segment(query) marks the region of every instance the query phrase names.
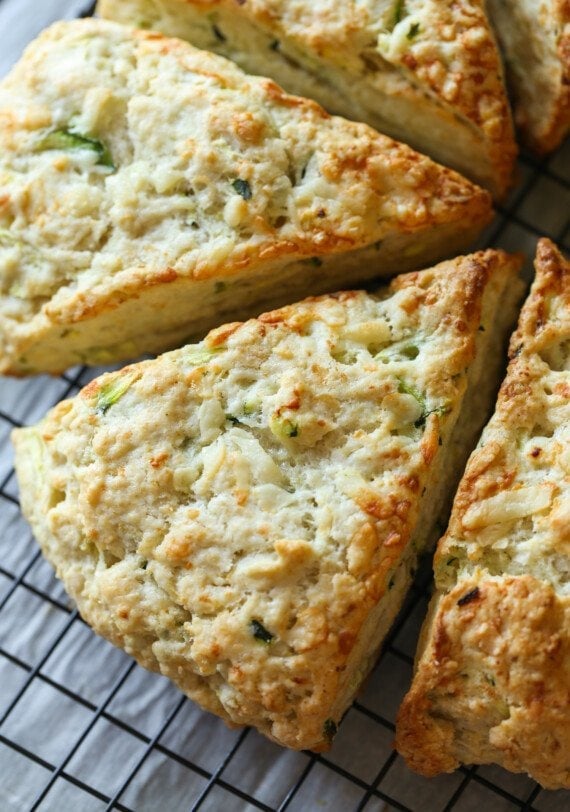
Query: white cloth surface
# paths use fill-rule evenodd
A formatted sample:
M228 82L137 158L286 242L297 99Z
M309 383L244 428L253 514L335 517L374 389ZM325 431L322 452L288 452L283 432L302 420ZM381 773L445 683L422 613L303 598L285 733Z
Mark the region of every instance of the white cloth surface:
M44 28L58 19L71 19L83 13L89 6L88 0L0 0L0 76L4 75L17 60L28 43Z

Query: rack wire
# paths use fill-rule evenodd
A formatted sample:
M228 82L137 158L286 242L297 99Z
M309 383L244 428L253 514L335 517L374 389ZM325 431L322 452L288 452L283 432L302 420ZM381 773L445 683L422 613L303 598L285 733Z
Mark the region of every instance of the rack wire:
M395 714L411 677L415 645L430 593L430 569L427 562L419 574L373 673L341 724L334 746L328 754L296 753L279 748L251 730L232 730L184 698L165 678L145 672L126 655L92 633L70 603L48 564L44 561L20 512L9 439L12 428L34 422L59 400L73 395L100 371L77 367L56 378L43 377L17 381L0 378L0 776L0 810L40 810L92 812L98 810L238 812L260 809L292 812L321 809L333 812L399 810L474 812L484 808L490 812L559 812L570 809L570 791L545 792L525 775L513 775L494 766L467 768L430 780L412 774L392 748ZM544 162L523 154L519 163L519 184L479 243L525 252L529 258L525 272L529 280L537 236L549 235L568 252L570 248L570 148L570 142ZM91 15L93 6L70 0L49 0L50 18ZM6 42L2 28L18 6L23 10L27 0L0 0L0 42ZM49 21L30 13L27 40ZM0 61L18 58L18 37L11 53L0 53ZM37 7L28 1L27 12Z

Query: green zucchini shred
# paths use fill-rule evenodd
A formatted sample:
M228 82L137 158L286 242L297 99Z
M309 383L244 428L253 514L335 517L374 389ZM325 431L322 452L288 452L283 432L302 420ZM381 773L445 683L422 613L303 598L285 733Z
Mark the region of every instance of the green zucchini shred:
M104 415L108 411L110 407L116 404L128 390L134 382L137 376L133 373L116 377L102 385L97 394L95 406L96 411Z
M63 150L64 151L84 149L92 150L98 157L97 164L103 166L113 169L115 168L111 154L108 148L100 140L77 133L67 129L63 128L54 130L49 133L41 140L37 146L37 151Z
M405 0L396 0L394 7L392 22L392 30L406 15Z
M198 347L189 347L185 348L183 356L184 361L187 362L193 366L199 366L207 363L224 348L220 347L215 349L197 346Z
M416 22L411 24L406 36L406 39L410 41L414 39L419 33L420 29L420 23Z
M288 438L293 438L297 437L299 433L299 429L297 424L288 418L283 418L279 416L271 418L269 426L273 435L279 439Z
M414 427L419 429L425 426L427 418L432 414L436 414L440 416L447 414L450 410L449 406L442 406L431 409L427 409L425 394L422 393L414 387L398 377L398 392L410 395L414 398L422 409L422 413L414 422Z
M234 415L227 413L225 416L226 420L234 425L243 425L242 421L240 421L240 419Z

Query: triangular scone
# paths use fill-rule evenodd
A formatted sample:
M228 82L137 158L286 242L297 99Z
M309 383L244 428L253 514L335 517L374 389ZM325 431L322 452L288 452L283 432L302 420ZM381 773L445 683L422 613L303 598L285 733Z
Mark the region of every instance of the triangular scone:
M442 505L453 488L492 395L502 333L509 329L517 287L518 258L490 250L399 278L377 296L355 291L309 299L242 324L231 324L211 332L204 341L94 380L73 400L60 403L38 426L13 433L22 506L40 543L85 618L99 632L150 668L166 674L188 695L229 722L253 725L273 739L292 748L325 748L368 669L404 597L419 551L428 544Z
M489 12L505 57L508 83L513 97L515 120L526 143L538 153L549 152L559 145L570 130L570 3L566 0L488 0Z
M396 745L412 768L426 775L452 770L462 763L498 763L514 772L526 771L546 787L570 787L570 265L547 239L539 242L535 281L510 346L511 361L495 412L469 462L457 494L448 531L439 544L435 562L437 592L420 641L416 677L399 713Z
M422 266L470 244L491 216L489 195L460 176L363 125L328 116L316 103L287 95L270 80L247 76L231 62L181 42L103 21L87 20L56 24L33 43L0 90L0 372L57 371L77 362L100 363L168 348L227 319L259 313L262 309L372 278Z
M363 121L452 167L490 189L497 198L503 196L511 178L516 149L498 49L481 0L344 0L299 0L251 0L241 3L231 0L99 0L99 13L112 19L186 38L197 45L230 57L248 71L270 76L290 91L318 100L329 111Z

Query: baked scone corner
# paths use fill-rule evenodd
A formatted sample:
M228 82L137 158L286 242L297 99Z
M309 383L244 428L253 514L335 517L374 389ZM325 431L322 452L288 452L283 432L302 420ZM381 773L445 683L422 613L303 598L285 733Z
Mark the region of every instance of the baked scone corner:
M452 771L461 764L496 763L514 772L526 772L546 788L570 788L570 264L549 240L540 240L536 260L536 278L510 344L511 361L498 398L496 410L468 464L457 493L447 532L439 543L434 564L437 591L421 636L414 679L398 715L396 745L412 769L429 776Z
M361 124L330 116L314 102L288 95L271 80L247 75L223 57L197 50L187 43L98 19L56 23L32 43L0 88L0 372L20 375L61 371L77 363L98 365L179 346L223 321L250 316L288 302L427 265L468 248L493 215L489 194L449 169Z
M134 656L143 666L168 676L186 695L232 724L252 725L278 743L297 749L328 749L338 724L376 658L380 646L404 599L420 551L431 546L436 525L492 401L502 355L497 351L513 327L520 258L490 249L400 277L373 295L358 290L311 298L245 322L214 329L203 341L94 380L73 399L61 403L36 426L13 432L22 508L42 548L85 620L99 633Z

